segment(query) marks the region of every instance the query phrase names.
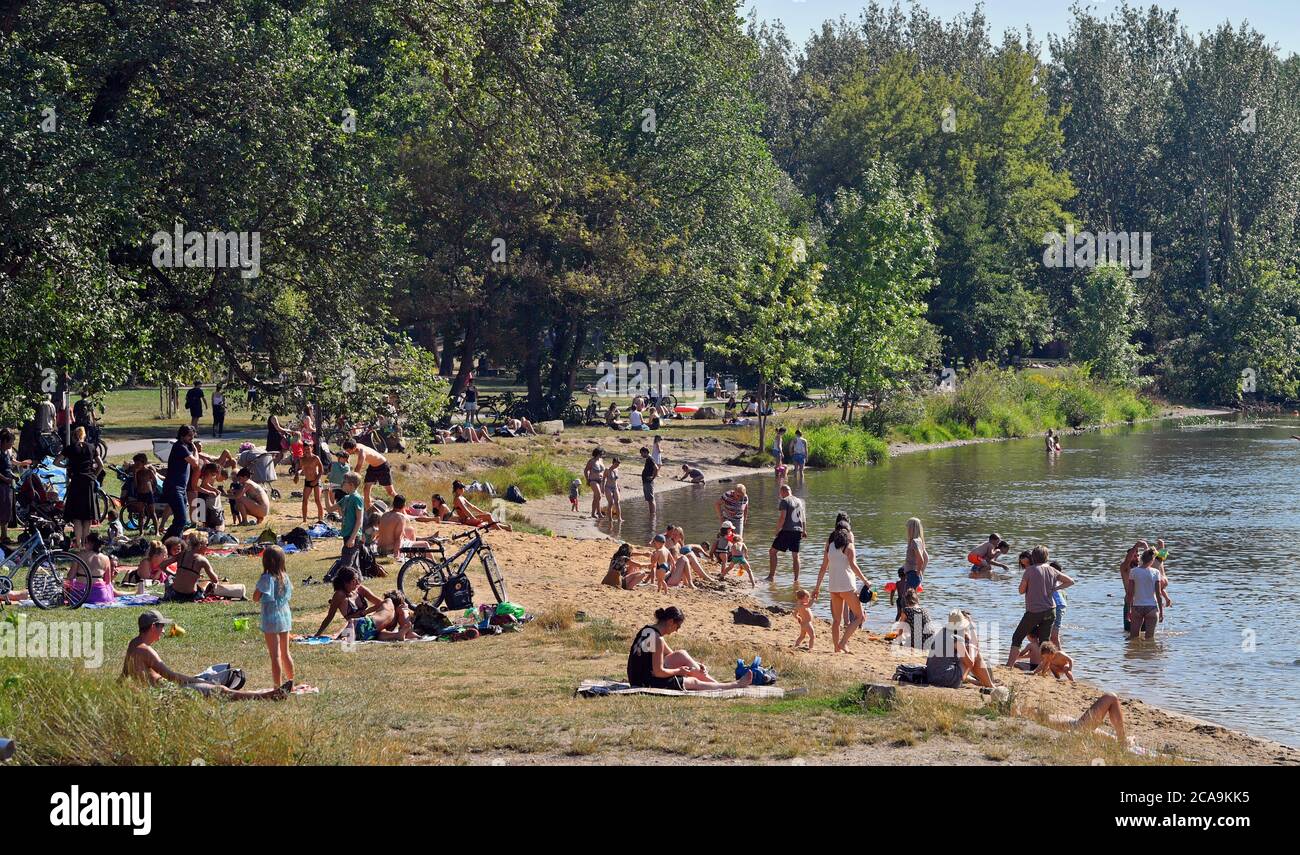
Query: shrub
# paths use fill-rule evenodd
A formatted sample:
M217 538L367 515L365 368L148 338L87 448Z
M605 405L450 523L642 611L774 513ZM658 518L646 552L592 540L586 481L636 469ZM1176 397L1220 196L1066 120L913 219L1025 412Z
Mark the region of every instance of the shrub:
M882 461L888 456L888 446L883 440L866 430L838 422L824 422L805 425L801 429L809 447L808 464L819 467L859 466Z

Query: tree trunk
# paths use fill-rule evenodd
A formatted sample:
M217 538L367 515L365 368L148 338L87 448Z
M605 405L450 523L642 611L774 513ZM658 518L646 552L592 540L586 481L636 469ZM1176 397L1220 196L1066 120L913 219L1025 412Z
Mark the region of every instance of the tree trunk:
M452 385L451 394L453 398L461 393L467 384L469 375L474 364L474 356L479 336L480 321L478 313L474 311L469 316L465 325L464 336L461 346L459 367Z
M767 420L764 403L767 395L767 383L760 379L758 394L758 408L759 430L758 450L761 452L766 448L765 438L766 434L766 424Z

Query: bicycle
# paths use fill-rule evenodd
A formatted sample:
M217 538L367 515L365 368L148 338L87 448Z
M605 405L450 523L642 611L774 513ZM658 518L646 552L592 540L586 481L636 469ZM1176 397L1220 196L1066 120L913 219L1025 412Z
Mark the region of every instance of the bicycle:
M0 562L0 598L7 599L8 594L14 590L14 577L20 569L28 568L27 589L30 597L39 608L48 610L64 605L75 610L89 599L91 580L89 568L81 558L70 552L49 549L42 534L42 528L53 525L47 521L35 518L30 528L30 536ZM72 580L82 580L79 585Z
M483 540L481 529L472 529L447 539L435 539L435 546L430 548L409 547L402 550L403 554L413 555L400 568L397 579L398 590L411 602L417 605L422 602L446 609L445 603L455 603L452 608L472 607L472 589L465 572L472 560L478 557L497 602L506 602L508 598L506 584L489 544ZM456 552L447 558L444 543L469 540ZM431 552L438 552L438 560L428 557Z

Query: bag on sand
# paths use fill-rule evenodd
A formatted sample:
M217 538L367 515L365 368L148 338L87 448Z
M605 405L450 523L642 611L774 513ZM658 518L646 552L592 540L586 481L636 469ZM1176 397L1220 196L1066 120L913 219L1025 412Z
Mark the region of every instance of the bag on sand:
M752 673L753 677L751 685L756 686L774 685L777 681L777 673L772 669L761 665L761 656L755 656L751 664L745 664L742 659L737 659L735 674L737 679L742 678L746 672Z
M771 628L771 619L766 615L755 612L745 607L741 606L732 611L734 624L757 626L764 628Z
M901 683L924 685L927 682L925 665L899 665L894 674L893 679Z

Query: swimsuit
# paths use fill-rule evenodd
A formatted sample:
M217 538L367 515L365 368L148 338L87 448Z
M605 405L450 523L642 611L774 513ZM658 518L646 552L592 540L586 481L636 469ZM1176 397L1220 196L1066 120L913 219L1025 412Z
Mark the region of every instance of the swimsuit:
M372 617L368 616L357 620L354 626L355 637L357 641L369 641L375 639L379 631Z

